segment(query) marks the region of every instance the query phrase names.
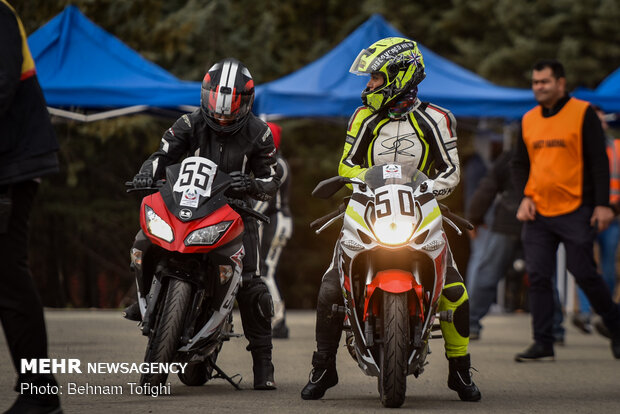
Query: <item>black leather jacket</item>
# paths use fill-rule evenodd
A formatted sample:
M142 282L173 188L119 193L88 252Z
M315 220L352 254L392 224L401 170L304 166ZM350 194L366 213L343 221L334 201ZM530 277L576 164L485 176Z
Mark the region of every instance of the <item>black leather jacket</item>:
M257 184L258 192L250 196L259 200L269 200L275 193L279 187L280 179L276 172L276 151L270 129L264 122L250 113L248 120L241 129L231 135L219 135L208 126L200 110L198 109L192 113L181 116L163 135L159 149L146 160L140 169L140 173L148 173L156 180L163 178L167 166L178 162L187 155L200 156L210 159L218 165L218 169L226 173L240 171L245 174L253 174Z
M25 70L23 53L27 45L25 36L21 35L16 14L4 3L0 2L0 187L37 178L58 171L58 162L56 154L59 148L47 109L44 97L35 72Z

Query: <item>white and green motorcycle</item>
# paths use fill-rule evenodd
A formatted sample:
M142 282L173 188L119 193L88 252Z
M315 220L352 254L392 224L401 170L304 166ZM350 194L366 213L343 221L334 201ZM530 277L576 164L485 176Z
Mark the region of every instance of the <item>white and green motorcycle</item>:
M439 328L436 319L451 321L452 311L436 313L444 284L447 264L450 255L447 238L443 228L444 220L462 234L456 224L470 229L472 225L439 204L433 194L433 181L413 167L399 164L383 164L368 169L362 178L334 177L320 182L312 193L317 198L330 198L347 183L354 191L336 211L310 224L317 234L344 216L343 228L336 246L335 256L344 298L344 306L334 305L333 312L346 313L345 326L349 351L365 374L378 377L378 386L383 406L398 407L404 403L406 388L406 377L412 374L416 377L423 372L431 338L440 336L431 333Z

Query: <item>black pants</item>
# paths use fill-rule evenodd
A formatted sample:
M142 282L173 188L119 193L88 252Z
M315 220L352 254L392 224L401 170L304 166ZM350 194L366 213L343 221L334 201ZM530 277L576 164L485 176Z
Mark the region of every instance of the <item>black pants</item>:
M556 252L560 242L564 243L566 251L567 268L573 275L577 284L587 296L593 308L603 319L608 328L613 332L620 330L620 307L613 302L608 288L597 269L593 254L593 243L596 233L589 223L592 212L592 207L581 207L575 212L555 217L545 217L537 214L535 220L524 224L522 237L527 269L530 281L529 295L535 341L545 345L550 345L554 342L552 332L554 305L552 279L555 275Z
M28 256L28 237L30 213L39 183L33 181L27 181L11 185L8 191L12 203L7 226L5 232L0 233L0 317L16 372L20 372L20 359L47 358L47 337L42 305L29 269ZM20 374L18 382L41 382L41 376ZM50 377L42 382L53 381Z
M249 343L247 350L255 352L271 352L272 346L271 321L272 307L270 296L267 287L260 277L259 266L259 248L258 226L256 220L252 218L244 218L245 233L243 239L245 254L243 261L243 285L239 290L236 298L240 311L244 333Z
M317 352L324 355L329 356L336 355L340 340L344 321L344 315L336 314L332 314L332 307L334 303L340 306L344 305L343 295L341 289L338 270L333 268L324 275L320 286L317 303L317 311L315 332L317 345Z

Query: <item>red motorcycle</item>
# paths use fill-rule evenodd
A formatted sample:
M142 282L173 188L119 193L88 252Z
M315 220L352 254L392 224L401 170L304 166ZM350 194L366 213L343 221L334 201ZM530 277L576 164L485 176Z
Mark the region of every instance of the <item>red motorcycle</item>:
M244 248L242 244L244 225L238 211L268 222L268 218L252 209L242 201L226 197L224 193L231 183L231 178L208 159L200 157L191 157L166 169L166 179L158 182L155 187L138 190L158 190L143 198L140 210L141 229L131 250L131 266L135 273L142 322L138 323L142 333L149 338L144 361L150 363L188 362L183 373L177 374L185 385L202 385L212 378L224 378L237 388L238 384L215 364L223 342L234 336L232 320L233 305L242 279ZM153 385L164 384L168 373L150 373L141 375L140 383ZM133 187L129 181L126 185Z

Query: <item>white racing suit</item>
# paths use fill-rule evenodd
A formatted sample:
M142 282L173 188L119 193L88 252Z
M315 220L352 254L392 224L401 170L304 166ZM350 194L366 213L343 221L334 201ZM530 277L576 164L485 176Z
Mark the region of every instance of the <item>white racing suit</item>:
M281 184L275 196L267 201L258 201L254 203L254 209L270 217L270 223L261 223L259 230L260 246L260 267L261 275L272 297L274 306L274 316L271 321L273 330L285 326L285 303L279 291L278 284L276 279L277 269L283 248L285 247L292 234L293 229L291 213L289 207L290 171L287 161L278 153L276 172L280 178Z

